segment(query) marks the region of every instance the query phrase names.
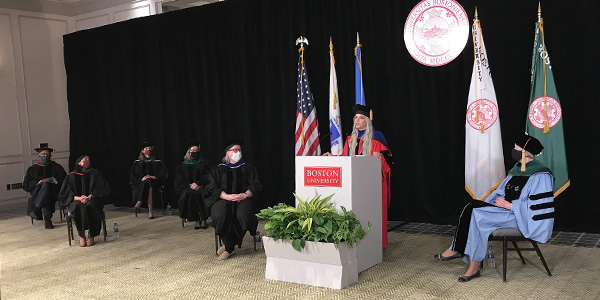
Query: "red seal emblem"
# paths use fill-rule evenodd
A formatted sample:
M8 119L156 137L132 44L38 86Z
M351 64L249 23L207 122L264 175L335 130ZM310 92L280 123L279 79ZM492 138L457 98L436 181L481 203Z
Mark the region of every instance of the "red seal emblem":
M481 130L481 124L483 121L483 126L484 130L488 129L495 123L498 118L498 110L497 105L493 102L487 99L480 99L473 102L468 106L466 115L466 119L469 125L473 128L477 130Z
M469 34L469 23L467 15L461 5L453 0L423 0L413 8L406 21L404 32L404 38L406 47L413 58L423 65L432 66L440 66L449 63L459 55L466 44Z
M544 121L547 120L549 127L553 127L560 121L562 114L562 109L559 102L555 99L549 96L543 97L543 96L536 99L531 103L528 118L531 124L535 127L540 129L544 129ZM546 101L543 101L545 97Z

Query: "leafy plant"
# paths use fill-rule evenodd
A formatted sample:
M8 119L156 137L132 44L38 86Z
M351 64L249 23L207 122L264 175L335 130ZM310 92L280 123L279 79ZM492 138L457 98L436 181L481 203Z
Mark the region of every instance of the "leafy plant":
M340 242L346 242L351 247L366 234L356 216L352 211L348 211L342 206L342 214L338 214L330 201L333 196L333 194L321 199L319 195L311 199L306 201L294 194L298 202L298 206L294 207L281 203L273 207L269 207L260 211L260 213L256 214L258 218L266 220L265 228L266 234L275 240L291 241L294 249L300 252L305 246L306 241L323 242L334 243L336 249ZM371 230L372 224L368 221L368 230Z

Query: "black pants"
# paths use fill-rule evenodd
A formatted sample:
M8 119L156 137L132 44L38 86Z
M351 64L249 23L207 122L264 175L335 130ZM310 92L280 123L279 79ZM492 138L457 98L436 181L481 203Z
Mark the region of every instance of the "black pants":
M57 195L53 191L50 185L51 183L41 183L36 186L34 190L30 193L31 197L28 199L27 210L27 214L33 218L37 220L45 220L50 221L55 210L55 204L57 200Z
M472 200L464 207L459 219L459 223L457 227L453 243L453 250L458 252L464 255L464 251L466 246L469 230L472 212L474 208L484 207L489 206L495 206L484 201L476 200Z

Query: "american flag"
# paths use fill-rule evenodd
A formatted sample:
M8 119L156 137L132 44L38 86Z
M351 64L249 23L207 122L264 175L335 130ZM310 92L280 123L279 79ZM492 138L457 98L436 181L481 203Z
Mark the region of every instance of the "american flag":
M309 156L320 155L321 151L319 143L319 138L318 123L316 115L316 108L314 105L312 93L310 89L309 81L303 59L303 46L299 52L297 87L297 100L296 121L295 144L295 150L296 156Z

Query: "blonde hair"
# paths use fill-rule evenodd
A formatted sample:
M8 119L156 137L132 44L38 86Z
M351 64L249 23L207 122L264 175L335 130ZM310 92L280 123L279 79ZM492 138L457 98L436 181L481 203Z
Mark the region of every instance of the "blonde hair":
M183 158L188 161L192 161L191 154L190 149L191 151L191 148L195 146L196 147L198 147L198 153L200 150L200 146L198 145L192 145L186 152L186 153Z
M361 153L358 155L366 155L370 156L372 147L371 142L373 135L373 128L371 119L368 117L366 117L366 128L364 133L362 137L362 142ZM349 145L348 154L350 156L355 156L356 150L357 145L358 147L358 129L354 125Z

